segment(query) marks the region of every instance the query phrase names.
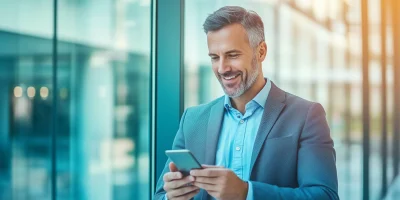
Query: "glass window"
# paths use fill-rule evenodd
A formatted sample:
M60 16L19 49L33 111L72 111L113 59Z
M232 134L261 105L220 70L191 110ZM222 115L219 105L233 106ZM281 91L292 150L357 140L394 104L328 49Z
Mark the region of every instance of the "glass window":
M53 33L52 20L53 15L52 11L53 1L48 0L20 2L22 1L0 0L0 14L0 113L0 188L0 199L51 199L51 148L50 137L52 133L51 125L52 121L54 86L52 82L52 42L51 37ZM31 7L36 7L32 12Z
M69 199L148 199L150 192L149 141L150 69L150 1L137 1L111 0L97 1L93 0L85 1L66 1L60 1L59 10L59 39L60 51L58 56L59 68L58 82L60 95L59 105L59 117L66 119L58 127L60 138L58 142L66 145L57 145L59 154L57 158L60 186L64 184L58 191L60 196Z
M57 81L53 82L53 29L54 12L52 0L22 1L0 0L0 97L0 156L0 199L51 199L52 191L52 163L56 164L56 199L149 199L150 191L149 119L150 91L150 42L151 12L150 0L136 1L115 0L93 1L95 0L77 1L62 0L58 1L58 24ZM52 149L51 134L56 135L56 149ZM56 160L51 159L52 152L56 152ZM55 123L57 128L54 134L52 127ZM57 116L52 115L56 108Z

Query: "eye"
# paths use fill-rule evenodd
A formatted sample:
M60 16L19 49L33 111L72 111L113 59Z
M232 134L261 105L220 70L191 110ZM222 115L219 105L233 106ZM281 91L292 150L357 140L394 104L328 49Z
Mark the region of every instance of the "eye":
M214 61L218 60L220 58L217 56L211 56L211 60Z
M236 58L240 55L238 54L229 54L229 57L232 58Z

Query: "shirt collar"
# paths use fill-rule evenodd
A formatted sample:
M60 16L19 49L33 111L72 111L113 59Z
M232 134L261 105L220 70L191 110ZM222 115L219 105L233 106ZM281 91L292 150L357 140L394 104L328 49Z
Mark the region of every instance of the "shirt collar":
M265 77L266 83L262 89L252 100L253 101L254 101L258 104L264 109L265 103L268 97L271 87L271 81ZM229 110L232 106L231 104L230 97L226 95L225 94L224 103L225 108Z

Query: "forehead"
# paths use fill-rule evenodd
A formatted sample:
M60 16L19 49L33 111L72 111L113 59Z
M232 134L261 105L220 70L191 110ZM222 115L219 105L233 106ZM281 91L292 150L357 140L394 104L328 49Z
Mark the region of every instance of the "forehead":
M245 51L249 49L250 47L249 40L246 31L242 25L238 24L232 24L215 31L211 31L207 33L207 38L208 48L210 53L216 53L228 51L234 49Z

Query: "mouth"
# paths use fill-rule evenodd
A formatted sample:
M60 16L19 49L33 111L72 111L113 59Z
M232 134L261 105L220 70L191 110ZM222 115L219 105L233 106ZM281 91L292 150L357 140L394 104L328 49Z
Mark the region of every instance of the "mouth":
M240 72L239 74L227 76L221 76L223 80L224 83L228 85L232 85L234 83L239 79L238 77L240 76Z

